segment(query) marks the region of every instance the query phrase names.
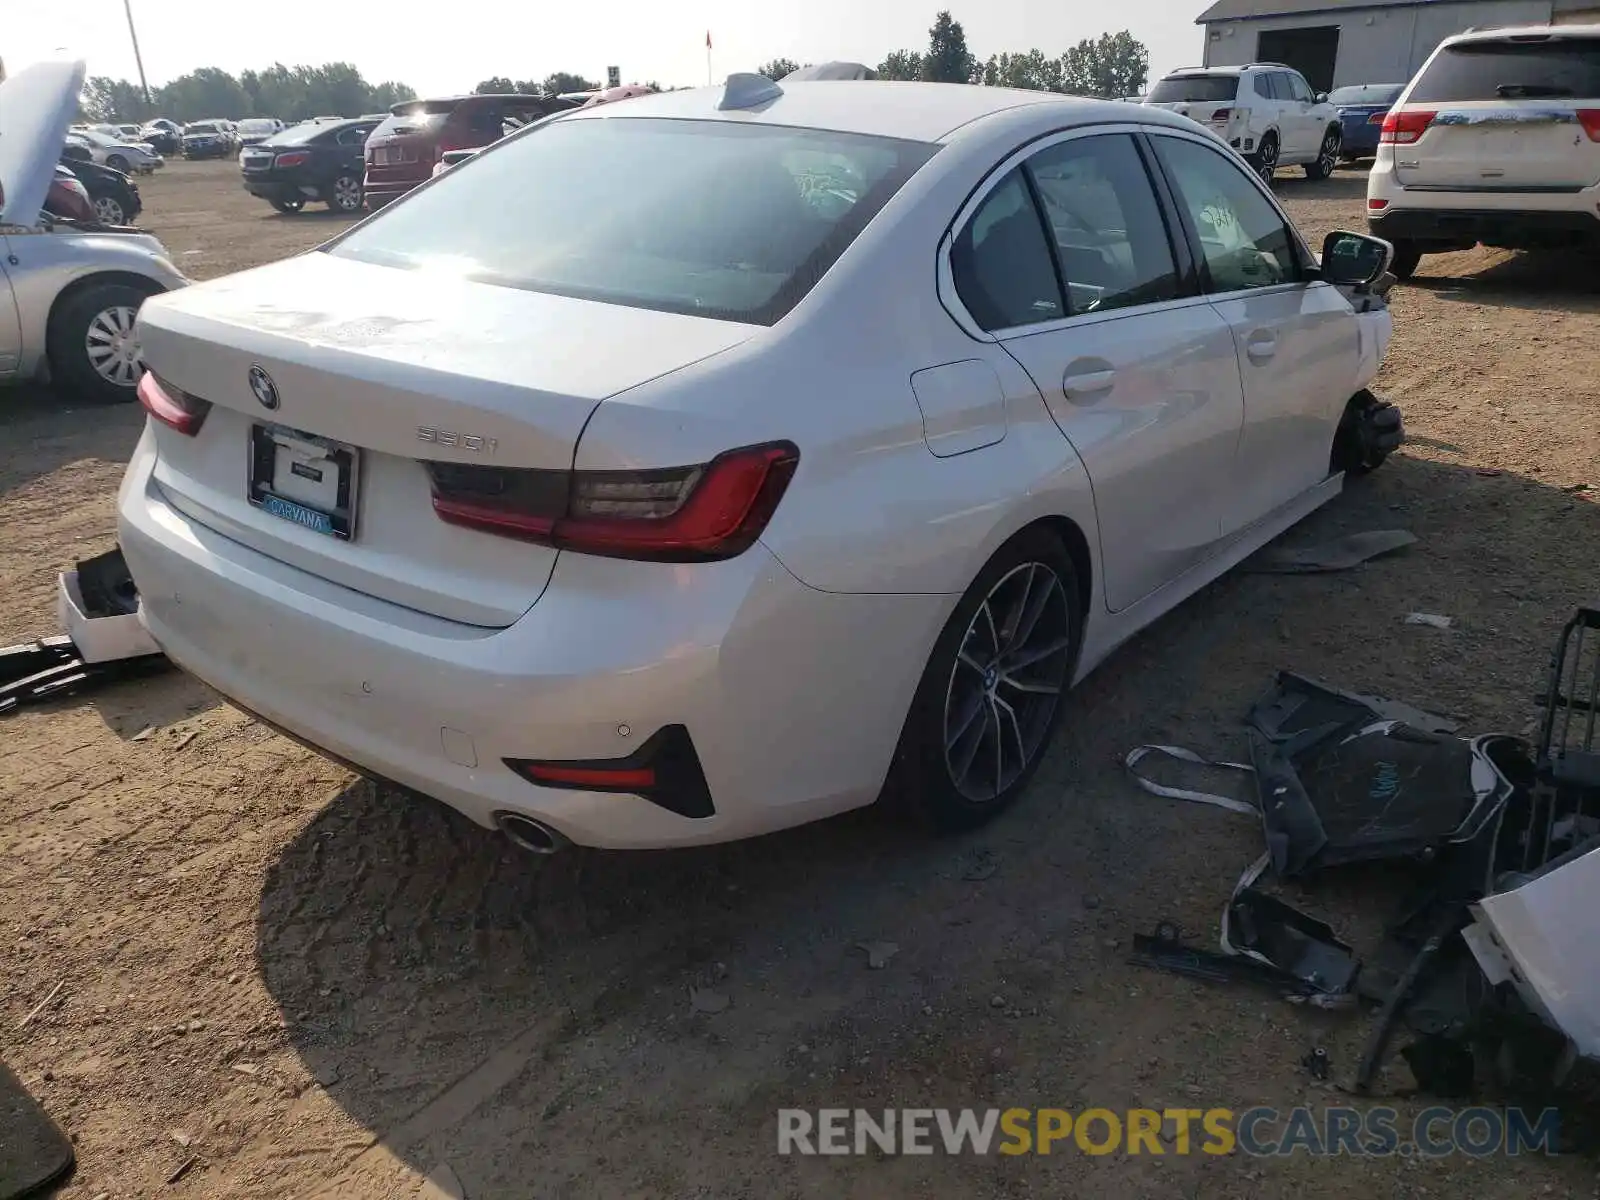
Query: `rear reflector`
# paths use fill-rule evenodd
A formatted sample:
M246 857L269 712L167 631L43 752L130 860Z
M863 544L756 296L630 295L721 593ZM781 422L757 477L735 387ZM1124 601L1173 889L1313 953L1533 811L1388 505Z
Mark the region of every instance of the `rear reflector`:
M1600 142L1600 109L1578 109L1576 115L1580 124L1590 141Z
M1409 144L1417 141L1435 118L1437 111L1425 110L1398 111L1392 110L1384 115L1381 125L1380 143Z
M1390 202L1386 199L1378 198L1368 198L1367 205L1368 210L1380 210L1388 207Z
M642 471L559 471L497 468L442 462L424 463L431 479L434 510L447 522L494 534L595 555L657 561L705 561L736 557L755 542L772 516L798 464L799 452L792 443L778 442L728 451L705 465Z
M595 760L544 760L504 759L506 765L520 777L536 785L561 789L637 795L683 817L702 818L714 815L714 806L698 756L685 726L673 725L661 728L633 753L623 758Z
M137 397L151 417L186 436L197 434L211 408L211 402L190 395L170 384L162 381L152 372L146 370L137 387Z

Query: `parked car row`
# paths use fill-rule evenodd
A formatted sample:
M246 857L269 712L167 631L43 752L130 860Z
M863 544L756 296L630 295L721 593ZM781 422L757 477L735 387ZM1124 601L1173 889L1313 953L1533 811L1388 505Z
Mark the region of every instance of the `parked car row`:
M125 174L149 174L165 165L165 158L147 143L133 141L89 128L68 131L62 140L65 146L78 148L88 153L92 161Z

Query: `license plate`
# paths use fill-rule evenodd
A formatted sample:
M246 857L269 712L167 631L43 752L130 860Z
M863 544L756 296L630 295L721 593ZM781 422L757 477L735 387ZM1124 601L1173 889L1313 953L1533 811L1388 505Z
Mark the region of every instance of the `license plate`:
M406 159L406 154L403 148L397 147L379 147L374 152L374 159L375 165L394 165L403 163Z
M248 502L274 516L327 536L349 541L354 538L358 495L359 452L355 447L284 427L255 424L251 430Z

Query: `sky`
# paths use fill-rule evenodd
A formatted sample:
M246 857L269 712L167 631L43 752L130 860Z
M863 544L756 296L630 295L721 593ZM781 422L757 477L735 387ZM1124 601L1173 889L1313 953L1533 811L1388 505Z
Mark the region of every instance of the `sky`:
M604 0L598 3L531 5L340 4L321 0L276 0L261 6L220 6L213 0L131 0L148 81L154 87L200 66L217 66L234 73L282 61L288 66L350 60L370 82L398 79L425 95L466 91L486 77L541 78L555 71L572 71L602 81L607 65L619 65L623 81L702 86L708 78L706 35L712 36L711 70L716 80L781 56L804 62L839 60L876 64L893 49L926 49L928 27L941 3L949 3L976 56L1035 48L1056 56L1081 39L1126 27L1150 49L1152 76L1201 59L1202 35L1194 20L1208 0L1123 0L1119 5L1030 0L983 0L963 10L958 0ZM138 79L122 0L74 0L67 4L0 0L0 57L9 71L65 51L87 59L88 74Z

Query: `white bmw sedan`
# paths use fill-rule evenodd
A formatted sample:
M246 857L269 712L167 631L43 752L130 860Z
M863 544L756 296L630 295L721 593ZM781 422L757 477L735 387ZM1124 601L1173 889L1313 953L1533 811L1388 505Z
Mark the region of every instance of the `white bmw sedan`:
M945 828L976 825L1018 797L1041 759L1069 688L1119 643L1339 492L1346 472L1371 468L1400 441L1399 414L1364 391L1388 341L1386 242L1333 234L1318 260L1244 161L1192 121L1156 109L994 88L866 81L787 83L736 75L726 85L575 111L499 142L309 254L148 300L140 316L148 423L120 491L120 535L150 630L172 659L266 722L371 776L435 797L525 846L664 847L748 837L903 793Z

